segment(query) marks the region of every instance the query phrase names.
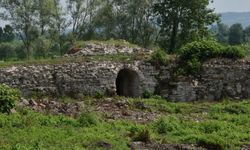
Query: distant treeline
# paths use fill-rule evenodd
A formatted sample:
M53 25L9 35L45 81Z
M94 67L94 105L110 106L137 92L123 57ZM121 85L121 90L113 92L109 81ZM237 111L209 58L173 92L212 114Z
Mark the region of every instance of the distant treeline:
M218 15L214 13L214 10L207 7L211 0L128 0L66 0L65 6L61 0L0 0L0 4L1 12L0 16L2 20L9 22L10 25L1 30L0 59L4 60L9 59L17 59L44 58L55 55L63 55L69 47L73 45L75 41L84 40L99 40L122 39L134 44L144 47L159 47L169 53L175 53L177 49L189 42L213 38L208 27L219 19Z
M227 25L222 23L218 23L217 25L212 27L211 30L214 34L216 38L218 41L219 42L223 44L235 45L239 45L248 43L250 39L250 25L245 28L243 28L242 24L238 23L234 24L230 26Z

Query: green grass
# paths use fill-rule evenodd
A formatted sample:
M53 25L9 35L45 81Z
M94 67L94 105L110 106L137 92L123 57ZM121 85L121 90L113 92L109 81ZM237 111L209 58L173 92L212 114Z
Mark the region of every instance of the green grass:
M215 146L211 148L214 149L214 147L221 149L239 149L242 145L246 145L250 144L250 101L246 101L236 102L226 100L222 102L218 103L201 102L189 103L173 103L169 102L159 99L151 98L153 99L130 99L130 102L141 101L145 103L145 105L149 106L150 110L145 111L157 111L162 114L162 117L149 125L152 130L152 138L160 143L194 143L199 144L205 146Z
M97 142L105 142L111 144L113 149L128 149L128 139L124 138L126 131L125 127L131 125L120 121L113 122L108 123L98 119L95 115L90 115L82 117L78 119L75 119L63 116L58 116L44 115L30 111L26 111L18 114L13 114L9 116L5 115L0 115L0 149L55 149L93 149L98 148Z
M9 115L5 114L0 114L0 149L16 149L20 150L33 149L104 149L97 143L107 143L113 149L130 149L129 145L134 140L150 141L161 144L168 143L173 144L177 143L193 144L197 144L214 149L240 149L241 146L250 144L250 101L240 101L236 102L230 101L226 101L215 103L204 102L186 103L174 103L155 97L150 99L129 99L131 109L138 109L133 107L134 102L142 101L148 108L140 111L156 112L162 116L154 121L144 124L140 124L127 120L117 120L109 121L100 114L92 112L84 113L80 118L72 118L64 116L59 116L47 115L27 110L18 110L18 113Z

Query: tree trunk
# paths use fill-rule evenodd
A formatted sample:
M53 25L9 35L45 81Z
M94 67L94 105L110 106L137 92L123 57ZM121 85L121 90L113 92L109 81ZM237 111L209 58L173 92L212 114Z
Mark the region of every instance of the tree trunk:
M173 53L176 48L177 35L178 29L178 21L176 19L173 21L173 25L170 39L169 53Z

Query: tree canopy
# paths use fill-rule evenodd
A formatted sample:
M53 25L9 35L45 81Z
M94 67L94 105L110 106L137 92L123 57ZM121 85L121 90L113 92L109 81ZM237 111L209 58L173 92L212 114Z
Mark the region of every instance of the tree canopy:
M145 47L159 46L168 52L173 53L183 45L189 42L202 39L209 36L208 26L215 22L219 18L212 9L207 8L210 0L157 0L70 0L66 0L66 6L62 5L61 0L0 0L1 13L0 18L9 22L13 31L6 28L7 32L0 29L0 34L10 32L8 39L11 39L13 33L23 42L23 46L25 50L26 57L29 58L36 54L46 57L55 50L63 56L64 48L78 40L99 40L120 39ZM42 48L34 47L34 45L41 43L45 46Z
M218 18L213 9L209 9L208 7L210 0L177 0L179 1L173 0L158 0L154 6L154 9L158 18L157 17L157 22L161 28L161 36L163 37L162 41L163 43L163 47L167 48L171 52L172 52L184 44L192 41L202 39L208 35L208 26L215 22Z

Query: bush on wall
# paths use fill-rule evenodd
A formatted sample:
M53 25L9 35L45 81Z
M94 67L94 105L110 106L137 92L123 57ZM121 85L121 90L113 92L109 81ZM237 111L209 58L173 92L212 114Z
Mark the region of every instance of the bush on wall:
M154 52L151 57L151 61L150 59L151 63L152 63L156 65L164 65L168 64L168 63L170 60L169 56L167 54L164 50L158 49L155 51Z
M221 54L220 52L221 57L225 58L229 58L233 59L242 58L246 56L246 49L245 51L244 47L240 46L226 46L228 47L224 47L221 52Z
M224 46L214 41L196 41L183 46L178 52L179 58L181 62L181 72L187 74L195 74L199 72L202 68L203 61L204 62L212 58L225 58L236 59L245 57L246 53L245 49L243 47L237 46Z

